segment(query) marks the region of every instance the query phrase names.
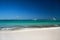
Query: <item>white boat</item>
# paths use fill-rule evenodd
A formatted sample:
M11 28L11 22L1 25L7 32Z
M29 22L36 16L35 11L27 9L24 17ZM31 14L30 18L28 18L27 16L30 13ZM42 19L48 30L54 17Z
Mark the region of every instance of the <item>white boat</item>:
M55 16L54 18L53 16L53 20L56 20Z
M35 17L33 20L37 20Z

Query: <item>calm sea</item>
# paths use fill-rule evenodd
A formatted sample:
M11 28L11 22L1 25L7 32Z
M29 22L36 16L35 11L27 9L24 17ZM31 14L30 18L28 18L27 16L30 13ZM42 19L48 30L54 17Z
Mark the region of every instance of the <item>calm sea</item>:
M60 20L0 20L0 27L4 28L5 27L19 27L17 26L22 27L27 26L27 27L35 25L36 26L49 25L51 25L60 24Z

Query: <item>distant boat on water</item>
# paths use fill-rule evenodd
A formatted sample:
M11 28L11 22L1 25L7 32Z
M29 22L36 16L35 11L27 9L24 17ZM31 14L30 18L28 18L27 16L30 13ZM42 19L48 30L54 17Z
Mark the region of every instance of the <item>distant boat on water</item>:
M34 18L33 20L39 20L35 18Z
M53 20L56 20L55 16L54 18L53 16Z

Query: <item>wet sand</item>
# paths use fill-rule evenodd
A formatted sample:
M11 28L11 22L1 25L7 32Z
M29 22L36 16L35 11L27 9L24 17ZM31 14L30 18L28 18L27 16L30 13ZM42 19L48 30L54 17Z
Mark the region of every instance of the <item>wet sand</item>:
M52 27L50 28L27 28L19 30L9 31L5 30L4 32L4 30L0 31L0 40L60 40L60 27Z

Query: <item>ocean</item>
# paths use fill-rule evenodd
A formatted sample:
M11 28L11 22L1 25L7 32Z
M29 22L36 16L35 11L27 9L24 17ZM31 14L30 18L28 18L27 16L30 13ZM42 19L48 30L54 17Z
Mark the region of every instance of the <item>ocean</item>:
M22 28L27 27L32 27L36 26L36 27L40 26L44 27L42 26L51 25L60 25L60 20L0 20L0 29L3 28L7 28L18 27Z

